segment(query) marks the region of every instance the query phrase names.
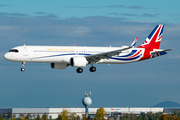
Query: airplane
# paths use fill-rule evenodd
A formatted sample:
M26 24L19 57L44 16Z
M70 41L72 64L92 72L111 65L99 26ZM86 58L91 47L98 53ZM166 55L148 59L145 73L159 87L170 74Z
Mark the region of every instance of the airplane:
M21 62L22 66L21 71L25 71L25 63L49 63L51 64L51 68L56 69L66 69L68 66L77 67L76 71L78 72L76 73L82 73L83 71L82 67L86 67L89 63L92 66L89 68L90 72L94 72L96 71L96 67L94 67L94 64L118 64L135 62L144 60L160 56L165 54L172 49L167 49L165 50L159 49L162 37L164 26L165 25L161 24L156 26L143 43L143 44L136 48L135 45L138 39L138 37L136 38L130 46L112 47L88 47L84 46L78 47L77 45L73 46L25 46L27 45L15 47L5 54L4 55L4 59L15 62Z

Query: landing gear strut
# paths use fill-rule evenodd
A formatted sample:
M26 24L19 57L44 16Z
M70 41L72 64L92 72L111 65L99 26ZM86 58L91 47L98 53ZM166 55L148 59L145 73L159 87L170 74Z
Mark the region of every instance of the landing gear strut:
M83 69L79 67L79 69L78 67L76 71L78 72L76 73L82 73L83 71Z
M25 62L22 62L22 66L21 71L24 72L25 70L24 65L25 67Z

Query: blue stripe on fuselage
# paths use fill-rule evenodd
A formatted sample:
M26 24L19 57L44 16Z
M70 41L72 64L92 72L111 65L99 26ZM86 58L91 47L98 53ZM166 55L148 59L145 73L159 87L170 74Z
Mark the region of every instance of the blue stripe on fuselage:
M132 52L127 55L121 56L117 56L120 57L128 57L136 53L138 51L136 50L132 50Z
M133 60L139 58L142 54L141 55L131 58L121 58L113 57L109 57L109 59L120 60L126 61L131 60ZM75 53L71 53L70 54L66 54L52 55L50 56L38 57L32 59L46 58L51 57L62 56L73 55L77 55ZM133 51L129 54L125 56L117 56L119 57L123 57L130 56L130 54L132 54L131 55L135 53L135 51L134 53ZM92 54L79 53L79 55L90 55ZM133 50L136 51L138 50Z
M120 60L125 61L133 60L139 58L142 54L141 55L131 58L120 58L110 57L110 59Z

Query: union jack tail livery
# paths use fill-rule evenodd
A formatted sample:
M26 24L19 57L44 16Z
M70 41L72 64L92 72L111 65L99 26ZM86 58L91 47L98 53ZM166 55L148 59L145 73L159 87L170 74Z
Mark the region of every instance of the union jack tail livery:
M146 39L141 46L137 47L143 49L144 49L143 57L141 57L141 59L139 61L151 58L157 57L168 53L166 52L172 50L172 49L163 50L159 49L162 37L164 26L165 25L159 24L161 25L157 25L149 35L147 39L146 37Z
M149 35L147 39L146 37L146 39L140 47L143 48L155 49L159 49L160 45L163 32L164 25L160 24L161 25L157 25L154 29Z

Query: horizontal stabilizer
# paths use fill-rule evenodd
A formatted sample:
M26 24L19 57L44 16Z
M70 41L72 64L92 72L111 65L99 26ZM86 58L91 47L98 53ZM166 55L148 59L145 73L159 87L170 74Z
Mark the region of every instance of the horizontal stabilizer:
M151 52L152 58L157 57L168 53L166 52L174 49L168 49L166 50L162 50L155 52Z

